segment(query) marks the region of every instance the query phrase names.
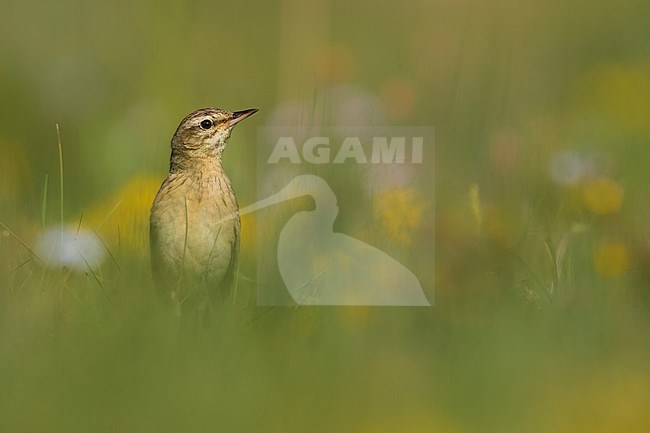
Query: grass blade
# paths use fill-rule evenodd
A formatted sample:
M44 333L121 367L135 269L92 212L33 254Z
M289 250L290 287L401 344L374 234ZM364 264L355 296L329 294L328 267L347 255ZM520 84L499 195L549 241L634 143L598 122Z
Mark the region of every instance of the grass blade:
M41 210L41 218L42 228L44 231L46 224L46 217L47 205L48 193L49 179L49 175L46 171L45 175L42 201Z
M63 227L64 219L64 181L63 160L62 143L61 141L60 128L58 123L56 123L57 136L58 144L59 168L60 172L60 219L61 227Z

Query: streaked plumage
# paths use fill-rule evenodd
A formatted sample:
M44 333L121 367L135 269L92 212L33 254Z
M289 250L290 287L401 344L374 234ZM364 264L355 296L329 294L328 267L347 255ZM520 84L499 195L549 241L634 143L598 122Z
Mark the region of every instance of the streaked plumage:
M205 306L208 300L226 297L233 285L236 274L240 232L238 205L230 181L221 166L221 159L232 129L236 123L257 111L253 109L233 113L215 108L207 108L195 111L182 120L171 141L171 153L170 173L158 191L151 210L150 229L152 268L157 282L174 303L180 306L187 303Z

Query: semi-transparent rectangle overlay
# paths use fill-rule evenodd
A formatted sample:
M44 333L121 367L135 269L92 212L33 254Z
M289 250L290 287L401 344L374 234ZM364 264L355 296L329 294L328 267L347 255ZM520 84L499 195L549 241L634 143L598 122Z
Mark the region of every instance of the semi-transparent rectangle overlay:
M318 127L275 126L258 128L257 151L257 201L241 209L242 219L254 222L257 272L257 305L276 306L309 305L399 306L429 306L433 304L434 259L434 128L381 126L360 130L354 127Z

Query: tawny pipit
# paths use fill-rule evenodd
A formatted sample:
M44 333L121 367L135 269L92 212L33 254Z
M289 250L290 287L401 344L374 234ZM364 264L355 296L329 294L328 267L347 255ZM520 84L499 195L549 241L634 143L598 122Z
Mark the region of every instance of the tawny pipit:
M238 206L230 181L222 167L222 156L233 128L237 123L258 111L254 109L232 112L216 108L205 108L193 112L182 120L171 141L170 173L161 186L154 200L150 217L150 235L152 266L156 280L173 302L180 305L193 298L199 298L199 304L205 304L206 298L222 298L228 294L234 282L237 265L240 233Z

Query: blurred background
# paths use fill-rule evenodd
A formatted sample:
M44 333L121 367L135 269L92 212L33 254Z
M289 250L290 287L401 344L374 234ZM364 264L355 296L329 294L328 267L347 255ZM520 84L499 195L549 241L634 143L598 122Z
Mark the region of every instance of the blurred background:
M0 430L10 432L136 431L375 432L650 432L650 223L650 151L650 3L642 1L426 1L292 0L253 2L172 1L42 2L0 0ZM435 159L426 160L426 175L368 201L371 211L344 219L338 229L385 250L415 270L434 308L255 307L255 227L264 214L243 217L241 293L200 334L183 329L161 306L150 281L148 259L148 211L156 191L167 171L171 136L184 115L204 105L234 110L260 106L261 112L237 127L223 161L243 206L260 197L256 128L286 124L435 126ZM334 184L340 204L355 203L359 184Z

